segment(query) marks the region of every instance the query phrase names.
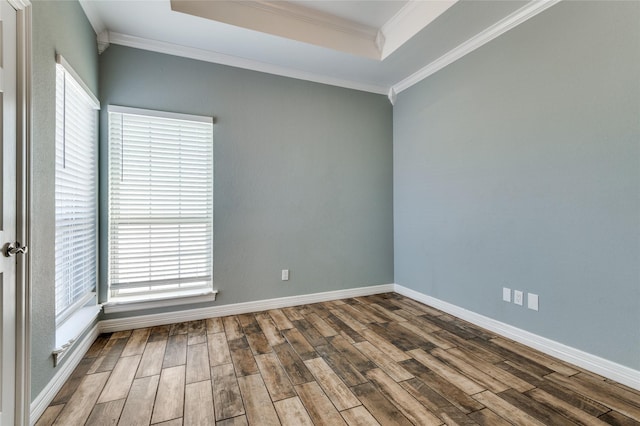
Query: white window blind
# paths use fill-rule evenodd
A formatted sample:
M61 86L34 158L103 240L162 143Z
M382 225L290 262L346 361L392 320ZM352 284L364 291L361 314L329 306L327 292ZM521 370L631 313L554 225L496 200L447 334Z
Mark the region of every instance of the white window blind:
M109 271L110 301L133 301L199 294L212 290L213 234L213 161L212 118L191 116L111 106L109 110Z
M95 98L85 87L63 58L59 56L56 71L55 202L55 301L56 323L59 325L79 308L86 304L95 294L97 278L97 128L99 104Z

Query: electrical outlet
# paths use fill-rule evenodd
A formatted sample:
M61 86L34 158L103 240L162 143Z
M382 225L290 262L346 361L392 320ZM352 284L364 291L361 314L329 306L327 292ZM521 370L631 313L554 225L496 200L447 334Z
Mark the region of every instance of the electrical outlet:
M282 276L282 281L288 281L289 279L289 270L287 269L283 269L282 271L281 278Z
M523 305L523 292L518 290L515 290L514 293L513 303L514 303L521 306Z
M504 287L503 288L503 295L502 297L504 302L511 302L511 289Z
M528 304L528 308L537 311L539 310L539 298L538 294L528 293L528 300L527 298Z

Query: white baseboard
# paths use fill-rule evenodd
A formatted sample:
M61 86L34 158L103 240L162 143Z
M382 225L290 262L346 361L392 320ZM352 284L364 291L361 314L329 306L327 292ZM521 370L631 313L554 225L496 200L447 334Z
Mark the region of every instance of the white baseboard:
M248 302L186 310L172 312L106 320L100 321L100 332L112 332L195 320L254 312L333 300L370 295L394 291L394 284L379 285L293 296Z
M30 404L30 424L34 425L35 423L44 412L59 391L71 375L100 333L98 322L82 339L74 345L73 351L68 354L68 358L64 364L58 368L58 370L48 384Z
M503 336L538 350L542 352L633 388L640 390L640 371L622 365L538 335L490 318L400 285L395 284L394 288L395 292L438 309Z

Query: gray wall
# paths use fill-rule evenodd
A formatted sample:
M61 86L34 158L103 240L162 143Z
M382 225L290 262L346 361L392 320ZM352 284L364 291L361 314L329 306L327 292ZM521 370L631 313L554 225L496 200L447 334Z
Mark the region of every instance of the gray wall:
M54 228L55 218L54 188L55 164L55 53L62 54L95 94L98 90L98 57L94 32L77 1L34 1L32 11L32 41L33 45L32 102L32 209L31 238L29 250L32 268L31 283L32 287L31 350L32 399L36 397L53 376L55 372L51 353L55 346L55 307L54 298L55 270L55 232Z
M640 369L640 78L640 2L562 2L400 94L394 112L394 196L395 282L465 308L633 368ZM500 301L502 286L540 294L540 312Z
M214 128L214 287L220 291L216 305L382 284L393 283L392 154L392 107L384 96L333 87L113 45L100 56L100 98L103 106L101 144L102 234L102 300L106 300L106 224L107 162L106 109L109 104L211 116L218 118ZM290 282L280 281L280 270L291 269Z

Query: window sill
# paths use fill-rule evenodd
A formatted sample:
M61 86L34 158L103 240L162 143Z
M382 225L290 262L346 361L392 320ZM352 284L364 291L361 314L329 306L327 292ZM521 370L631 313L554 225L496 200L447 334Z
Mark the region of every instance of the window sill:
M52 353L54 360L54 367L58 365L78 338L84 334L94 322L101 310L101 305L92 305L79 309L65 320L61 325L56 328L56 347Z
M178 293L169 293L160 298L149 300L115 301L111 301L105 304L103 309L105 314L134 311L177 306L181 305L198 303L215 301L219 290L210 290L202 293L185 296Z

